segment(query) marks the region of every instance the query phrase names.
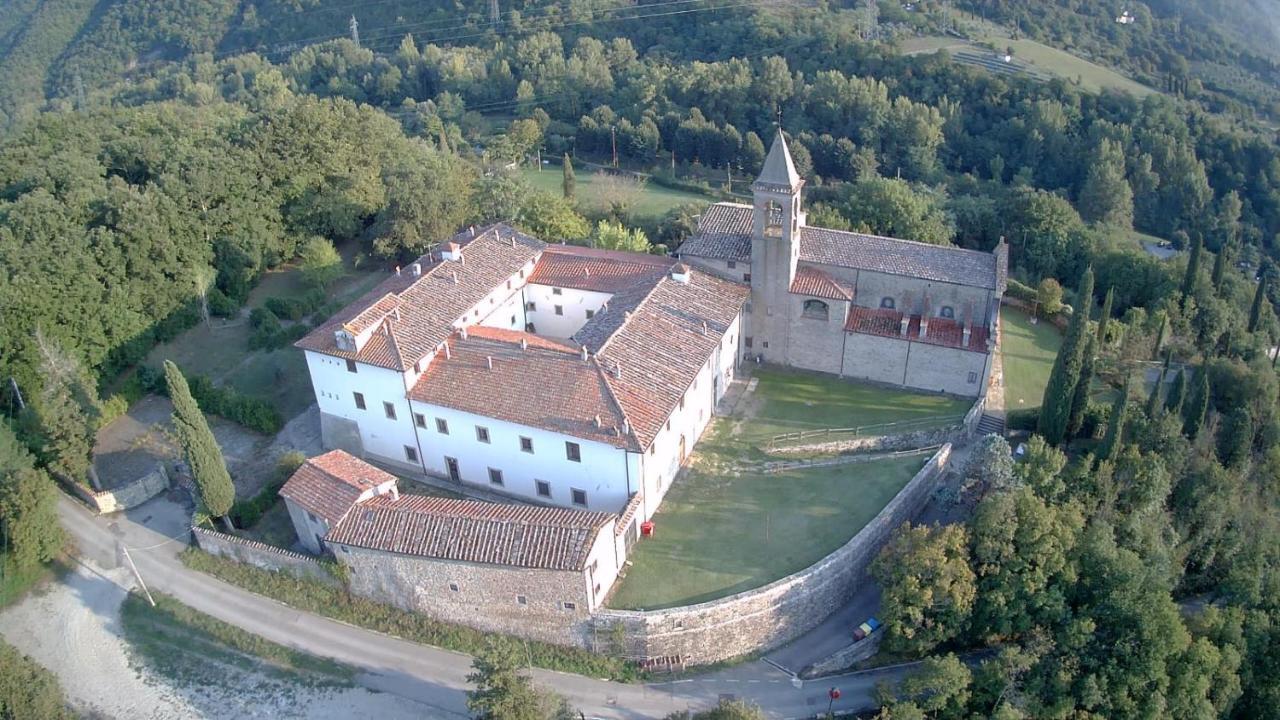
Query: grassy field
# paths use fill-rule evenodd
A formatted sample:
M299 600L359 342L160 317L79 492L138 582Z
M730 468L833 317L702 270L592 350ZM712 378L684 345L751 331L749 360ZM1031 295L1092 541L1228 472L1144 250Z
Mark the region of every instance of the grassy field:
M1001 348L1003 364L1006 409L1010 411L1039 408L1058 349L1061 344L1061 334L1051 323L1044 321L1033 324L1028 314L1020 310L1006 307L1001 310L1003 335Z
M930 427L929 419L937 419L935 426L951 424L968 412L973 401L943 395L912 392L859 383L828 375L763 366L753 372L758 384L750 400L753 406L750 422L742 423L740 437L750 442L763 443L775 435L803 430L843 428L909 421L920 424L915 429Z
M216 318L208 325L198 324L171 341L157 346L148 355L146 363L158 367L167 359L174 360L185 372L206 375L219 384L231 386L243 393L266 400L274 405L286 420L307 408L314 400L304 356L291 346L270 351L249 351L247 342L252 331L247 320L248 309L262 306L272 296L291 297L300 295L305 291L299 271L291 266L266 273L249 297L243 317L226 320ZM383 273L350 270L329 288L330 297L352 299L367 291L385 277Z
M633 217L638 221L656 220L672 208L688 203L708 204L714 200L705 195L672 189L651 182L643 185L631 204ZM603 211L605 202L601 196L606 191L601 181L605 176L599 173L592 173L579 168L576 173L576 197L582 209L589 212ZM525 167L521 171L524 178L535 188L558 195L562 194L562 169L557 165L543 167L540 173L537 168Z
M655 518L656 534L639 542L630 557L633 564L610 601L611 608L655 609L711 600L767 584L811 565L847 541L880 511L927 461L927 454L848 465L788 471L769 475L760 473L728 476L694 467L671 488ZM712 434L702 439L703 445L728 442L729 424L719 421Z

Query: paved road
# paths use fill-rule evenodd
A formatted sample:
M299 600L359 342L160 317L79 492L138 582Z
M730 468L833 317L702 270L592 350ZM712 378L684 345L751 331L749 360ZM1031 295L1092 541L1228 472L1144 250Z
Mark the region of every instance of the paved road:
M470 666L469 656L411 643L300 611L185 568L176 556L185 544L186 509L161 497L129 512L109 518L96 517L72 499L62 497L57 510L84 557L104 567L117 567L117 541L124 542L148 587L172 595L192 607L278 643L343 662L362 670L359 680L364 686L423 702L432 717L465 717L465 678ZM829 678L794 687L791 676L764 662L752 662L694 679L643 685L625 684L535 669L534 680L563 694L589 717L625 720L662 717L675 710L708 708L726 694L758 703L771 717L794 718L811 716L827 709L827 688L837 685L844 694L834 708L848 711L872 708L876 682L902 678L907 668Z

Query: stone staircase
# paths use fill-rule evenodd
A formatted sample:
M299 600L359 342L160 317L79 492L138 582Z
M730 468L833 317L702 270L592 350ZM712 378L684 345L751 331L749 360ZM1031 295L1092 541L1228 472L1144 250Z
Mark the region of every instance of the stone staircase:
M1006 427L1005 418L989 414L984 414L979 423L977 436L982 437L991 434L1003 435Z

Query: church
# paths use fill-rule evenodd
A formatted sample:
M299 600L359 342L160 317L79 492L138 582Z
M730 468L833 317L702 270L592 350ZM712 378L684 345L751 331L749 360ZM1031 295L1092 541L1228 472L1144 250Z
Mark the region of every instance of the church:
M305 354L319 408L324 445L388 467L432 476L535 503L618 514L618 534L633 543L640 523L653 516L743 362L767 362L904 387L971 397L981 396L990 372L995 324L1007 269L1007 248L988 253L807 226L801 202L802 183L780 132L753 187L754 204L714 203L704 212L696 232L672 258L547 243L505 224L466 229L397 272L296 343Z

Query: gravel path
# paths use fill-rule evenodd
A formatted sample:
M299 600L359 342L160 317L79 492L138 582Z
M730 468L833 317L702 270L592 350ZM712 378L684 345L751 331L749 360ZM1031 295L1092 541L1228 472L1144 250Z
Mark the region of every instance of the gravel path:
M71 704L86 717L137 720L185 720L191 718L314 718L322 720L368 717L389 720L429 717L423 705L399 696L373 692L361 687L346 689L319 689L280 680L252 670L237 669L208 679L216 682L175 683L131 662L127 644L121 636L120 607L132 580L125 568L103 571L85 563L74 568L65 577L0 613L0 632L7 641L57 675Z

